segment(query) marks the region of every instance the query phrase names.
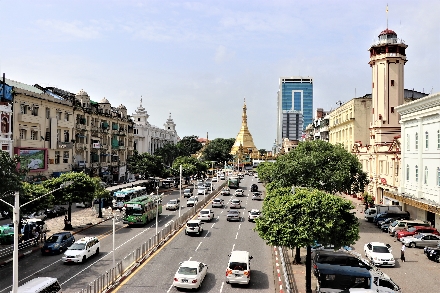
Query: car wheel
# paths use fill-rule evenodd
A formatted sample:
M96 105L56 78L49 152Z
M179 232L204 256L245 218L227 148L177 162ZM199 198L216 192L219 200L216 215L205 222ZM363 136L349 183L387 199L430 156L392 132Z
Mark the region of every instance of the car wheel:
M85 263L86 259L86 256L83 256L82 261L82 263Z
M409 246L412 248L415 248L416 246L416 245L413 241L412 244L411 242Z
M440 262L440 256L439 255L435 256L435 257L434 261L438 263Z
M95 254L96 255L100 254L99 253L99 248L97 248Z

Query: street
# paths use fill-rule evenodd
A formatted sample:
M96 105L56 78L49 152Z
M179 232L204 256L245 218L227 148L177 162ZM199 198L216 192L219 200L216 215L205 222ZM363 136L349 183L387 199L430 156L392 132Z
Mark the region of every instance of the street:
M226 215L228 208L212 208L215 217L212 221L204 223L204 233L200 236L189 236L184 234L182 230L150 259L146 262L115 291L120 293L125 292L178 292L172 285L174 275L178 268L180 263L186 260L199 261L208 264L208 273L202 284L200 292L237 292L243 290L251 290L261 292L274 292L273 270L270 247L266 246L264 242L253 229L255 224L247 221L247 211L253 208L261 209L262 201L251 201L252 196L248 196L251 183L257 183L256 179L250 176L246 176L240 183L240 188L244 189L245 197L240 197L243 207L239 210L243 219L239 222L226 222ZM251 280L248 286L229 285L225 283L225 272L228 260L228 256L232 250L248 250L253 257L251 261ZM227 204L234 196L222 196ZM261 190L262 185L258 184Z

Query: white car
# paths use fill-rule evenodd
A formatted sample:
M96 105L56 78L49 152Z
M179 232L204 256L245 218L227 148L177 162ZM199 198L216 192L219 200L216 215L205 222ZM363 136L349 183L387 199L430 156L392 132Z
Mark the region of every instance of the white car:
M223 190L222 188L221 194L224 195L230 195L230 189L228 188L224 188Z
M205 221L211 221L214 217L214 213L209 209L202 209L199 214L198 216L198 220Z
M166 210L175 210L179 209L179 204L178 200L174 199L168 202L166 206Z
M197 195L202 195L207 192L206 187L204 186L198 186L197 191Z
M198 198L197 198L193 196L194 197L190 197L187 201L187 207L192 207L196 205L198 201Z
M224 203L224 200L220 198L215 198L212 202L212 208L217 207L221 207L219 208L223 207Z
M379 266L395 266L395 260L391 252L390 245L379 242L371 242L364 245L364 250L366 258L370 260L374 265Z
M262 199L262 195L261 192L253 192L252 196L252 200L260 200Z
M199 220L189 220L186 225L185 230L185 235L194 234L196 234L200 236L203 232L203 226L202 228L203 222Z
M261 212L257 209L253 209L249 211L248 217L248 221L250 222L255 221L255 219L260 217L261 216Z
M196 261L185 261L181 263L174 277L173 286L177 288L192 289L198 289L200 288L205 277L207 273L208 266L206 264Z
M245 195L244 194L244 193L243 189L237 189L234 194L236 197L241 196Z
M230 204L230 208L236 208L240 209L241 207L241 201L237 199L233 199Z
M94 255L98 255L100 248L100 243L97 237L84 237L77 241L69 247L68 247L63 256L61 260L65 263L74 262L80 262L85 263L86 259Z
M213 177L212 180L212 182L218 182L218 181L217 177Z

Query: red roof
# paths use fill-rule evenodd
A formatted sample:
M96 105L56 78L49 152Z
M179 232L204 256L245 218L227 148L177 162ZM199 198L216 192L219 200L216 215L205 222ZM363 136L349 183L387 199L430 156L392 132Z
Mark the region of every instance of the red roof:
M388 29L383 30L379 35L379 36L384 35L393 34L397 36L397 35L394 31L387 28Z

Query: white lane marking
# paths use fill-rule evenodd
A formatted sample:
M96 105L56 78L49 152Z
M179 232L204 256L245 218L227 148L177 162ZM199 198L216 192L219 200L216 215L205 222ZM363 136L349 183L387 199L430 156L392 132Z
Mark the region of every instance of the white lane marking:
M195 250L196 252L202 243L201 241Z
M224 284L224 283L223 281L220 289L220 293L222 292Z
M214 227L215 223L213 223L211 227L212 229Z
M171 290L173 286L172 284L169 289L168 288L167 293L169 293Z
M217 219L219 219L219 215L218 214Z
M234 242L232 249L232 251L234 251L235 245L235 244Z
M209 230L204 237L205 238L208 236L209 232Z
M236 240L238 236L238 231L235 238Z
M240 230L241 224L239 224L238 230ZM238 233L238 232L237 231L237 233Z
M222 210L221 212L222 214L224 210Z
M191 257L187 260L189 261L193 258Z

